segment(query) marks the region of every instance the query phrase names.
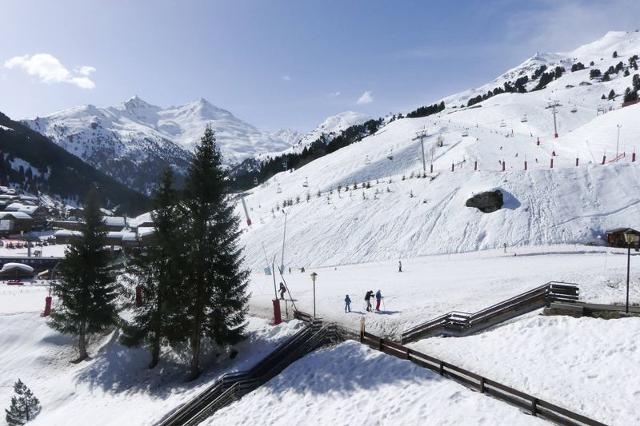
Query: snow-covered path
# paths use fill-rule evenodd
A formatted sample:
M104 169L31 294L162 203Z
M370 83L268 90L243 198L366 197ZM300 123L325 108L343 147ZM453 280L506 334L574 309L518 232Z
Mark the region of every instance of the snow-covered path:
M361 315L365 317L367 329L374 333L398 337L403 330L453 310L474 312L553 280L579 283L582 300L598 303L624 302L624 282L626 270L626 250L598 247L563 245L553 246L508 249L506 255L501 249L461 254L426 256L403 260L403 273L397 273L397 261L391 261L306 269L305 274L295 270L284 275L298 309L310 313L313 309L313 291L310 272L318 273L316 288L316 307L317 315L331 321L336 321L354 329L358 328ZM272 277L259 272L251 275L251 310L263 316L271 315L274 294ZM383 291L383 313L367 313L364 309L364 296L367 290ZM640 264L632 269L631 301L640 302ZM352 299L352 313L344 314L344 298L347 293ZM631 261L635 265L640 257L634 254Z

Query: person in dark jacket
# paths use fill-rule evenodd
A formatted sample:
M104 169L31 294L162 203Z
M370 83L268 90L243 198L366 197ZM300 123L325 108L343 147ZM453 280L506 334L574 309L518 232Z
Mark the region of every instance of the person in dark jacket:
M366 307L366 311L370 312L372 309L371 298L372 298L374 294L372 290L369 290L365 295Z
M345 313L350 312L351 312L350 306L351 302L351 300L348 294L345 297L344 302L345 300Z
M398 266L398 272L402 272L402 263L399 259Z
M286 288L282 282L280 282L279 289L280 295L280 299L283 300L284 300L284 295L286 291Z
M380 290L379 290L375 293L376 303L376 311L380 311L380 304L383 297Z

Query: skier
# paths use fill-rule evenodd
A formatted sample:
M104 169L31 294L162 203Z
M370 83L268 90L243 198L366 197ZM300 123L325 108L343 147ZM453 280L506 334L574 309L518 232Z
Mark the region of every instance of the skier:
M283 300L284 300L284 295L286 291L286 288L282 282L280 282L279 289L280 295L280 299Z
M399 259L398 266L398 272L402 272L402 263Z
M380 304L383 297L380 290L379 290L375 293L376 303L376 311L380 311Z
M344 302L345 300L345 313L350 312L351 312L350 306L351 302L351 300L348 294L345 297Z
M507 253L507 243L504 243L503 248L504 246L504 253Z
M373 291L371 290L365 294L366 307L366 311L369 312L372 310L372 307L370 299L373 297Z

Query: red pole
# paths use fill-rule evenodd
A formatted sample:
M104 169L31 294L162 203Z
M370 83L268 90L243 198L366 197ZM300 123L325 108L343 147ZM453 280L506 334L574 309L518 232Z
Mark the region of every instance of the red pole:
M45 308L43 314L44 317L49 316L51 312L52 297L51 296L47 296L46 298L45 296Z
M606 160L606 155L603 155L602 164L603 165L605 164Z
M550 168L553 169L553 158L551 158L550 163Z
M278 325L282 322L280 305L280 301L277 299L273 299L274 317L274 325Z
M579 159L577 156L576 161L576 167L580 166L579 165Z

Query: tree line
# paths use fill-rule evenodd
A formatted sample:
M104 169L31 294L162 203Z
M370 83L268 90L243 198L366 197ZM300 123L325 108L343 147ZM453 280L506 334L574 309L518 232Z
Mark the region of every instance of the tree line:
M187 345L189 353L189 378L199 376L201 355L208 344L224 350L243 338L248 297L246 291L249 271L242 268L242 250L238 244L239 223L229 198L228 179L212 129L208 126L195 150L183 191L176 190L171 169L165 170L152 199L155 230L153 243L138 247L128 253L124 272L108 249L98 193L94 190L90 191L85 203L84 218L79 238L71 243L59 268L60 281L52 287L58 303L49 323L57 331L77 337L78 362L88 358L87 342L90 335L118 328L122 329L121 342L128 346L147 346L151 354L150 368L157 366L164 345L175 347ZM133 316L128 320L121 318L120 311L133 308ZM136 290L137 307L130 304L132 288ZM116 279L118 272L126 278Z

